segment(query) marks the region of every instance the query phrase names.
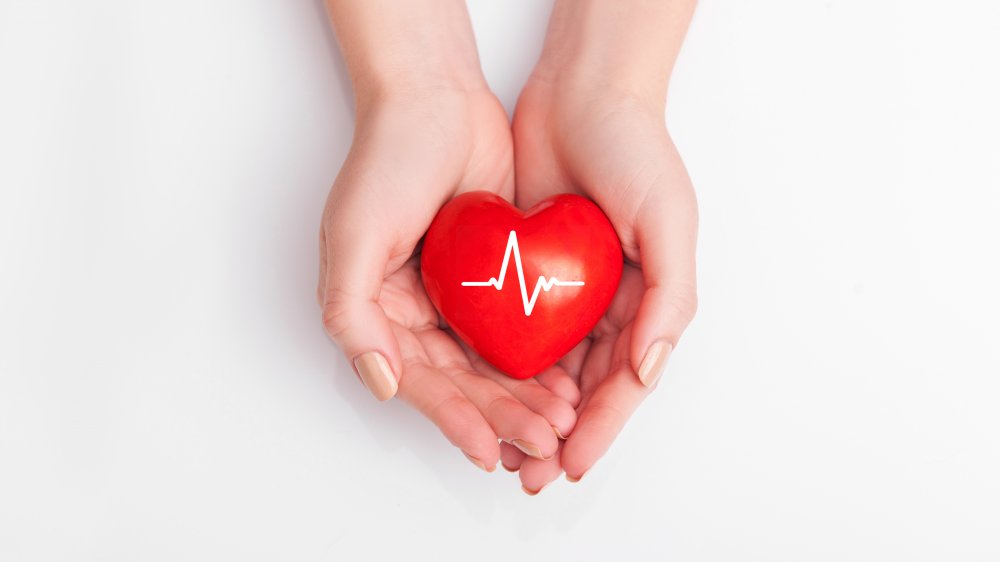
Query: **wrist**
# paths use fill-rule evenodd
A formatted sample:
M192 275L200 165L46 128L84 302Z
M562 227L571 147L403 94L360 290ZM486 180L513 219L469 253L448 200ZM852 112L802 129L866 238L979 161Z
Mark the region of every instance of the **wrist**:
M551 18L543 52L531 78L535 83L551 83L564 90L586 90L605 91L611 96L622 96L640 101L652 107L662 107L665 103L670 76L694 8L695 0L626 0L611 2L604 0L557 0Z
M565 67L554 70L550 70L540 63L532 73L522 93L522 98L530 93L534 97L541 97L562 106L564 110L594 111L604 107L616 107L620 109L625 106L642 108L653 114L663 115L665 110L666 96L665 86L641 80L631 80L624 76L611 72L594 71L589 64L581 62L579 67Z
M476 91L487 86L481 70L473 34L464 2L460 0L412 0L400 3L396 0L327 0L328 10L347 65L359 109L369 101L434 90L462 92Z
M412 105L427 102L433 103L445 99L458 100L490 91L483 76L462 75L454 74L442 69L429 69L423 72L372 73L352 78L354 87L355 111L360 114L375 106Z
M474 41L471 37L464 37L458 29L452 33L446 33L436 36L430 36L418 31L401 43L395 43L389 48L371 48L359 54L352 52L348 62L353 90L358 101L371 98L390 97L430 91L472 92L487 88L486 82L482 73Z
M448 62L432 63L425 60L418 63L390 65L383 67L367 67L351 73L351 81L355 97L358 102L366 100L392 99L424 93L442 92L473 93L490 89L481 72L462 69Z

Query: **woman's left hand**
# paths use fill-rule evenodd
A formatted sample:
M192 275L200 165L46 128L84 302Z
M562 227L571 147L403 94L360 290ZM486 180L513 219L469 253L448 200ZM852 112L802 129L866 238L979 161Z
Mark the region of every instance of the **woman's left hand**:
M553 460L526 459L518 450L504 446L501 459L507 469L518 469L526 493L536 492L564 471L571 481L581 478L607 450L634 410L653 388L696 309L695 251L698 216L694 189L665 126L663 105L632 92L583 81L533 79L521 94L514 120L516 200L521 209L555 193L576 193L590 197L606 212L622 243L626 261L619 289L610 307L591 334L560 362L577 382L582 396L576 427Z

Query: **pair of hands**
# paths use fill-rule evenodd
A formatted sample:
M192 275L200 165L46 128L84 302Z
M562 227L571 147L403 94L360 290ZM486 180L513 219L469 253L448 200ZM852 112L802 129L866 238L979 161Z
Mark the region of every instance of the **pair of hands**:
M377 88L377 93L358 100L355 141L328 198L320 238L320 277L318 295L327 331L353 362L361 380L379 400L397 395L425 415L477 466L491 472L498 461L520 474L523 490L533 495L564 472L570 482L580 479L606 451L642 399L650 392L696 307L694 252L697 227L697 211L693 189L665 126L662 103L597 80L535 72L521 94L512 127L502 106L481 79L456 83L428 82ZM524 208L557 193L577 193L593 199L607 214L623 245L626 262L617 295L593 332L560 362L533 379L517 381L495 371L449 332L428 298L420 281L418 243L440 207L454 196L472 190L489 190Z

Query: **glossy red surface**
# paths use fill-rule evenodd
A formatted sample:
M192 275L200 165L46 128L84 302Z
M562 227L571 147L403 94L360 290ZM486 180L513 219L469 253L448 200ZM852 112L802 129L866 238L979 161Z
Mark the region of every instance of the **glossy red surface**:
M471 192L456 197L441 209L425 236L421 260L422 277L428 296L452 329L487 361L514 378L523 379L536 375L554 363L581 341L592 329L608 307L617 288L623 265L622 247L612 226L601 210L587 198L566 194L552 197L523 212L490 192ZM551 285L548 291L539 289L532 309L529 304L541 277L543 282L583 282L582 286ZM520 254L527 300L522 293L515 256ZM515 232L518 252L508 252L511 232ZM505 276L499 277L507 253L509 258ZM486 286L462 286L463 282L491 283Z

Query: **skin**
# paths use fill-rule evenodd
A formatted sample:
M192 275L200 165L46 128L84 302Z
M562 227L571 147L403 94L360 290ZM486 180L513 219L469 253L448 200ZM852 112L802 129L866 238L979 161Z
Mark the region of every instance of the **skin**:
M543 54L519 100L512 127L483 80L464 4L458 1L327 0L328 8L350 71L357 104L355 142L327 201L321 236L321 276L318 294L328 332L351 359L374 349L384 355L399 384L398 395L431 419L473 462L489 469L500 459L508 469L519 470L523 489L532 495L564 472L571 481L582 477L607 450L631 414L654 386L641 383L638 374L650 347L657 341L675 347L696 310L695 252L698 213L693 188L664 123L668 81L695 4L690 0L646 1L558 0L554 7ZM439 207L456 194L487 188L524 208L555 193L574 192L590 197L606 212L622 242L627 261L618 294L593 333L555 367L530 381L512 381L482 362L447 331L422 290L413 251ZM533 458L507 442L516 439L534 444Z
M569 192L590 196L607 213L622 243L626 261L621 284L612 304L592 334L561 362L579 386L582 397L577 425L554 460L525 459L517 450L504 450L504 466L519 469L524 489L536 492L565 471L568 479L579 480L607 450L635 409L652 389L639 382L636 372L653 341L663 340L675 347L697 308L695 253L698 215L694 189L664 122L669 78L694 8L694 2L616 2L565 0L555 6L543 55L518 101L513 125L518 206L529 206L556 193Z
M353 145L332 188L324 212L320 237L320 276L318 292L326 330L351 360L372 349L384 355L398 383L397 395L427 417L476 465L490 471L499 459L498 439L528 443L544 458L554 455L559 444L553 427L570 432L577 418L570 402L548 389L568 389L577 398L576 388L564 371L555 370L538 380L514 384L501 374L476 372L469 357L452 336L441 328L441 321L422 288L414 249L441 205L454 196L469 190L487 189L511 200L514 186L512 138L506 114L482 78L464 3L431 0L402 3L373 1L355 2L331 0L327 5L352 78L356 100L356 125ZM414 49L390 48L389 36Z

